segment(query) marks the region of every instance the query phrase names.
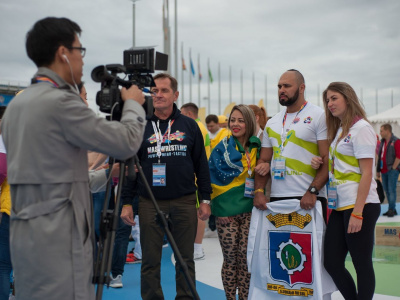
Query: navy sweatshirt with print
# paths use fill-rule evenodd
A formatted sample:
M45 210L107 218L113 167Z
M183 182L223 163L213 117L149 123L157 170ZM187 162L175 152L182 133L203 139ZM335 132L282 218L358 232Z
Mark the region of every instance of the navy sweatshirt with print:
M195 178L197 178L197 184L201 199L210 199L211 189L209 170L202 134L196 122L192 119L181 114L179 110L174 103L173 112L169 118L165 120L161 120L154 115L148 122L145 129L144 138L138 153L139 159L144 173L154 195L157 200L168 200L177 198L196 192ZM153 186L153 165L158 163L156 134L153 125L153 121L156 128L158 126L163 136L163 141L161 145L161 153L160 164L166 164L166 186ZM130 204L135 193L143 197L150 198L138 173L137 180L135 183L127 181L123 188L122 194L123 204ZM171 125L171 130L168 135L169 122Z

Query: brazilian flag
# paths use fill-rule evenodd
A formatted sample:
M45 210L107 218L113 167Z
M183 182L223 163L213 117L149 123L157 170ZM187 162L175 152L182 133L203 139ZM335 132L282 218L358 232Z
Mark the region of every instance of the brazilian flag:
M212 214L218 217L223 217L232 216L251 211L253 207L253 198L245 197L244 194L246 177L249 178L248 169L248 165L245 152L242 146L235 137L230 136L224 138L213 150L210 157L209 162L211 181L213 192L211 195L212 202L211 203ZM249 141L249 146L248 150L250 158L252 174L251 177L254 178L254 170L259 153L261 143L259 138L252 136Z

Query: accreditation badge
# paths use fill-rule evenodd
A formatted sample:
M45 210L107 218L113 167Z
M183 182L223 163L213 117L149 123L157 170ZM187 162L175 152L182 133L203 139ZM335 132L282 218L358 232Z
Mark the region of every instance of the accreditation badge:
M328 208L332 209L336 209L338 206L337 188L338 187L331 182L330 181L328 188Z
M246 178L245 185L244 197L254 198L254 179L248 178Z
M166 186L166 164L157 163L154 163L153 166L152 170L153 178L153 186Z
M276 179L281 180L285 178L286 168L286 162L285 158L281 158L281 157L274 160L274 179Z

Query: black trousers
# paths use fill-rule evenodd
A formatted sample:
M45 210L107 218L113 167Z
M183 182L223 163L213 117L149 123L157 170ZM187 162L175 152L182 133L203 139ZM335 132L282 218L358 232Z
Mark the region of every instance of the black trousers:
M140 197L139 202L140 236L142 251L141 278L141 295L143 300L151 300L164 299L160 281L160 273L162 250L164 235L164 231L156 221L156 212L153 203L148 199ZM158 205L163 212L167 214L170 222L170 230L184 261L188 265L189 274L195 284L195 266L193 258L194 249L194 245L197 229L197 223L196 194L191 194L176 199L166 200L157 200ZM183 300L189 299L193 299L191 292L186 282L184 275L178 262L177 261L175 266L176 274L176 288L177 294L175 299Z
M377 220L380 214L380 203L370 203L365 205L363 212L363 221L361 230L356 233L347 233L349 221L351 216L352 209L341 211L333 210L330 216L325 235L324 246L324 265L327 271L330 275L341 293L346 300L369 300L373 298L375 287L375 277L372 260L372 256L374 241L374 231ZM357 279L358 293L353 279L351 275L345 267L345 259L349 251L357 274Z

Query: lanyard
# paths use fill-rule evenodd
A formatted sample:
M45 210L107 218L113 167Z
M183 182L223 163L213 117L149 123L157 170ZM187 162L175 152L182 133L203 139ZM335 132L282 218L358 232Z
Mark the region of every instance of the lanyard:
M384 158L384 154L387 148L388 144L386 140L384 140L381 152L381 160L382 162Z
M40 76L42 77L37 77L35 78L37 83L42 82L46 82L52 85L57 88L59 87L57 83L51 79L47 77L44 77Z
M250 179L252 175L251 165L251 161L249 152L246 149L245 154L248 166L248 173Z
M280 154L282 155L284 148L284 144L287 138L287 133L284 137L284 127L286 122L287 114L287 109L284 116L282 123L283 123L282 127L281 136L282 143L279 146L281 152ZM287 130L287 131L288 132L291 126L295 120L298 116L301 111L305 108L308 103L307 100L300 108L300 110L299 110L289 126Z
M337 152L337 148L340 141L340 139L339 138L342 133L342 131L341 130L339 134L339 129L334 140L332 143L333 144L335 144L335 146L331 152L330 151L332 163L331 166L331 172L333 176L334 174L334 167L335 163L334 162Z
M168 138L168 143L170 146L170 136L172 124L174 123L174 120L169 120L168 125L168 127L163 136L159 127L159 119L157 122L157 127L154 121L152 121L152 124L156 139L157 143L157 151L158 163L160 163L161 153L161 146L167 134Z

